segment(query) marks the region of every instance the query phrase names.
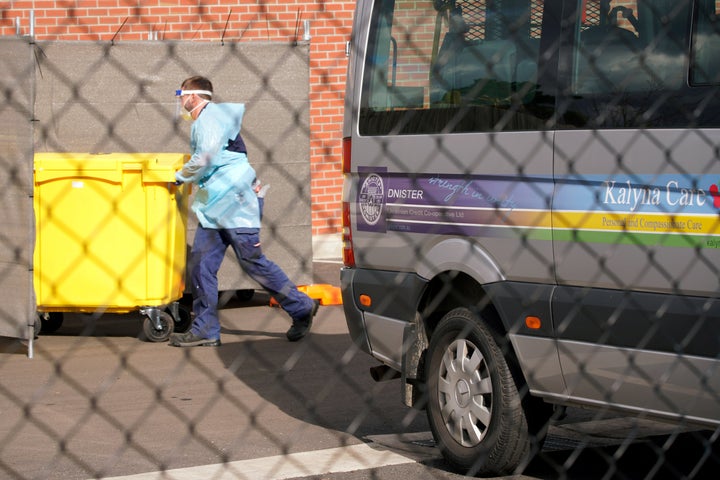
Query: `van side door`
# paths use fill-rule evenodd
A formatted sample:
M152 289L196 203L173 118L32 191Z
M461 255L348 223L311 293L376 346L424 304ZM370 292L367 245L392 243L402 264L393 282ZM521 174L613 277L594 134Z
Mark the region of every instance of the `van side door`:
M553 243L558 285L552 301L561 364L570 397L586 402L615 405L672 416L682 415L705 420L719 417L717 395L720 379L707 373L717 371L719 346L716 332L720 316L718 270L720 263L718 201L720 122L717 96L718 68L709 61L710 51L718 51L720 35L715 24L715 2L631 1L566 2L564 42L561 48L560 75L565 84L559 106L554 161L556 189L553 200Z

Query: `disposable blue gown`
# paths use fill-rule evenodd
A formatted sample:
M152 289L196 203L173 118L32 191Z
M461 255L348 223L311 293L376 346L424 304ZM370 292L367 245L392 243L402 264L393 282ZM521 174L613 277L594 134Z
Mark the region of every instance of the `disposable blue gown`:
M239 134L245 109L244 104L221 103L222 104L208 103L192 125L190 146L192 155L190 159L176 175L176 179L183 182L192 182L198 187L192 207L201 226L212 229L260 228L260 216L258 199L252 187L256 174L248 161L247 154L226 150L227 145Z

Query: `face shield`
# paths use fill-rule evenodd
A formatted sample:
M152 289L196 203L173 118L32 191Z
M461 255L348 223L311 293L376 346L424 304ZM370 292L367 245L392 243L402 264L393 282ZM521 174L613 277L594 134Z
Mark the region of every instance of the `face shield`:
M189 111L185 107L185 102L187 99L183 100L183 97L187 95L196 94L200 95L201 94L212 96L212 92L207 90L185 90L179 89L175 91L176 101L176 105L175 118L182 118L189 121L192 120L191 112L205 104L208 100L205 100L200 104Z

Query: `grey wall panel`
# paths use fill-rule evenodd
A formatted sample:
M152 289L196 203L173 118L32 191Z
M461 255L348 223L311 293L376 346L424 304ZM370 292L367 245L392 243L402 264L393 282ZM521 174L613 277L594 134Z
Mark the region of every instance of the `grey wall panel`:
M36 118L35 148L39 151L110 152L187 152L190 123L175 119L176 104L174 92L186 77L197 74L207 76L213 81L218 102L245 102L247 107L243 127L243 136L248 147L250 160L262 181L271 185L263 221L263 240L265 254L282 267L294 282L300 285L312 282L312 250L310 202L308 45L295 46L273 43L216 44L149 42L126 42L114 45L85 42L42 42L38 44ZM221 290L256 288L256 284L239 271L229 251L219 275ZM189 242L193 237L197 220L191 215L189 221Z
M34 239L32 201L32 80L33 76L32 47L24 39L1 39L0 44L0 84L4 97L0 113L0 202L0 286L0 336L28 339L33 334L29 326L34 324L34 301L31 270Z

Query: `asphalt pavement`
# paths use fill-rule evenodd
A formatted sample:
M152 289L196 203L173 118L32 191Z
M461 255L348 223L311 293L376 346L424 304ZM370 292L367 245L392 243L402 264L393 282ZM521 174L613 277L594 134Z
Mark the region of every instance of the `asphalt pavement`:
M28 359L26 346L16 340L0 338L0 478L74 480L97 478L121 478L129 480L211 478L215 479L304 478L328 480L379 479L464 479L452 470L437 451L424 414L401 404L399 380L377 383L370 378L369 368L379 363L356 349L349 338L341 304L321 307L309 337L292 344L284 338L290 321L281 309L270 307L268 295L257 291L249 301L227 291L222 297L222 347L177 348L139 340L141 315L68 315L60 331L36 340L34 359ZM569 409L567 416L552 427L542 453L526 469L521 479L568 478L715 478L720 464L710 433L679 430L673 425L588 410ZM316 262L313 266L315 283L339 285L339 262Z

